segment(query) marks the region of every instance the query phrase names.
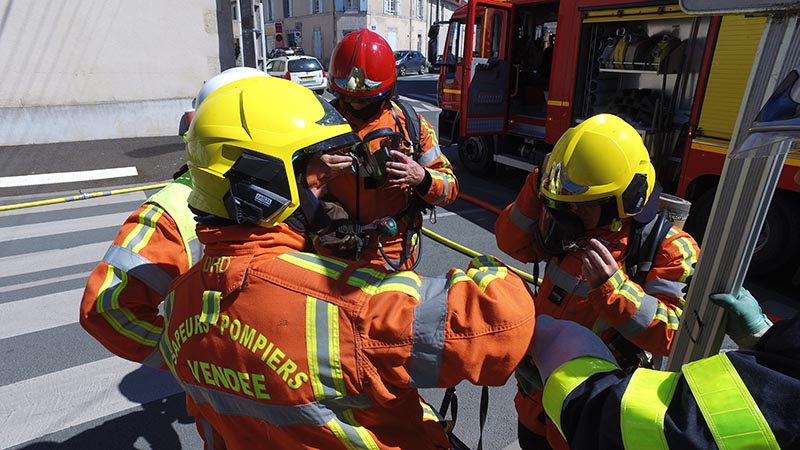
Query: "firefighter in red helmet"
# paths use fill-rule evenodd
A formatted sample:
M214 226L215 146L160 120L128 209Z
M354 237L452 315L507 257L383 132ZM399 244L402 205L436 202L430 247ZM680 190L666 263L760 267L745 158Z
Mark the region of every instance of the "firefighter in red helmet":
M329 71L330 85L336 97L333 104L345 117L362 140L357 150L348 155L327 155L324 161L338 175L327 183L328 192L340 203L350 222L337 230L361 231L361 237L351 245L342 245L342 240L321 236L315 239L315 247L324 255L335 249L337 256L353 259L365 259L397 269L414 267L419 251L422 212L451 203L458 195L458 185L450 163L439 147L434 129L427 121L394 96L396 79L394 54L386 40L378 34L362 28L345 36L333 50ZM389 219L396 223L396 231L378 227L371 229L367 225Z

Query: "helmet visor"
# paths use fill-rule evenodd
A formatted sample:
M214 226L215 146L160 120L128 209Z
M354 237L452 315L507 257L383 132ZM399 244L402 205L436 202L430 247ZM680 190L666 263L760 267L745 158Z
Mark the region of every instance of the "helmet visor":
M542 176L541 192L546 194L555 195L579 195L588 191L589 187L573 181L569 177L562 161L552 163L549 171Z

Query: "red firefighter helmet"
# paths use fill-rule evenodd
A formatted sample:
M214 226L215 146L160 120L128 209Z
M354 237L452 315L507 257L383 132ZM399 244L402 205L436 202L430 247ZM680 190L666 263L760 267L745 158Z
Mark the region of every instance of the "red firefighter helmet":
M338 94L351 97L364 98L384 97L393 95L396 78L395 58L390 46L382 36L367 29L362 29L348 34L334 48L331 59L329 74L332 89Z

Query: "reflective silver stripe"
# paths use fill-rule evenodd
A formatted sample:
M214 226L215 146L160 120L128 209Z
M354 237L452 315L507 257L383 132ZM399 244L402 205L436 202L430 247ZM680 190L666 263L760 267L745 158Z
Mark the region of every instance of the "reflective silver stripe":
M509 216L512 222L521 230L526 233L531 234L535 232L538 225L538 221L532 219L527 216L520 211L517 206L515 202L512 206Z
M206 450L216 450L216 445L214 441L214 432L213 428L208 421L201 417L195 419L197 419L199 423L203 430L205 444Z
M442 363L444 345L447 307L447 287L450 281L443 277L428 277L422 280L420 303L414 309L414 331L411 355L410 374L410 385L423 388L428 387L437 387Z
M194 238L185 243L190 250L191 254L191 261L190 266L198 262L202 257L204 246L197 238Z
M640 304L638 310L626 322L614 327L619 332L626 338L630 338L646 330L652 322L659 304L658 299L646 294L640 300Z
M157 346L150 354L141 361L142 364L154 368L159 369L163 366L165 362L160 349Z
M417 162L423 167L427 167L428 166L442 156L442 152L440 146L437 144L429 149L423 152Z
M160 295L165 295L168 286L173 278L166 272L148 259L128 248L122 247L118 245L112 245L107 251L102 260L112 266L122 270L145 284Z
M309 324L314 328L307 329L307 345L314 347L314 352L311 356L315 356L316 370L308 370L317 400L332 399L347 396L341 376L340 354L331 354L331 344L333 343L338 350L339 346L338 325L338 307L321 300L309 297L307 303ZM333 338L337 341L332 343Z
M687 284L683 282L657 278L646 281L644 288L645 292L652 295L660 294L680 298L684 297Z
M583 298L587 298L591 289L589 284L585 280L581 280L560 268L557 262L552 259L550 259L546 265L545 276L549 277L553 284L559 287L568 293Z
M245 416L262 420L276 426L307 425L320 427L325 425L331 420L336 419L336 414L351 408L362 409L372 407L371 403L364 395L350 396L340 399L331 399L298 405L279 405L263 403L233 394L188 383L178 380L179 383L197 404L209 404L218 414L236 416Z

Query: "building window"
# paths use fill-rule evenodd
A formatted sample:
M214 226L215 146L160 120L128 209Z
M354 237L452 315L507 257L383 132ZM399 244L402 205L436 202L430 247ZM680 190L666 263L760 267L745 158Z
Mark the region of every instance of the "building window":
M283 17L285 18L294 16L293 15L293 4L292 0L283 0Z
M384 13L387 14L396 15L397 13L398 8L397 8L399 1L395 0L384 0Z
M274 0L267 0L266 3L267 4L266 13L267 16L266 19L267 22L273 22L274 20Z
M342 2L343 6L343 10L348 11L367 11L367 0L337 0L337 2Z
M322 0L310 0L310 14L315 14L322 13L323 11L323 5Z
M423 0L415 0L416 2L416 6L415 10L416 14L415 13L416 17L421 19L424 18L424 5Z

